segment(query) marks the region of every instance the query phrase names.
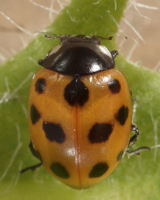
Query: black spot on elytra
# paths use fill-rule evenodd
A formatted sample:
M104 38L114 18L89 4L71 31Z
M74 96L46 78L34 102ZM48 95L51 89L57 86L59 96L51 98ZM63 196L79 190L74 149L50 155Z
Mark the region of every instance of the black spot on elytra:
M129 110L128 107L122 106L119 110L117 115L116 116L117 121L118 120L121 125L124 125L126 121L126 120L128 117Z
M113 129L111 124L107 123L100 123L102 124L96 123L91 129L88 136L90 142L93 143L97 143L106 142L104 141L108 140L109 137L112 132Z
M57 176L61 178L68 179L69 178L69 174L66 169L62 164L58 163L52 163L50 167L53 173Z
M121 88L121 86L118 80L116 79L111 79L109 83L109 89L110 89L112 93L119 93Z
M43 122L43 129L45 133L48 140L52 142L53 141L57 142L58 143L63 143L65 140L65 135L63 131L63 130L59 124L56 124L47 122Z
M46 85L46 80L44 78L40 78L36 81L35 85L35 89L38 94L43 93L44 89L45 91Z
M41 117L40 114L34 105L31 105L30 110L30 115L33 126L40 118Z
M109 165L108 167L107 163L103 162L101 163L99 163L94 166L89 174L89 177L92 178L96 178L102 176L105 172L106 174L107 169L108 171Z
M87 101L89 97L89 93L88 89L83 82L78 79L80 78L74 78L66 87L64 92L64 96L66 100L71 106L75 105L75 103L77 103L81 106L83 106L86 101L87 103Z
M124 152L123 153L123 149L122 152L121 150L117 157L117 161L120 161L122 157Z

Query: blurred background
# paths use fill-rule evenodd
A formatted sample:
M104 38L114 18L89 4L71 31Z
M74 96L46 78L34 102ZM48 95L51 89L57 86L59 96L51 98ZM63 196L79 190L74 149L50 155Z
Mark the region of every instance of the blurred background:
M119 50L123 56L137 64L142 65L155 71L160 72L160 58L157 53L160 52L160 28L159 24L160 16L160 0L129 0L124 15L124 17L121 21L117 35L117 45ZM58 14L71 0L46 0L48 1L40 0L6 0L4 1L0 1L0 64L4 63L8 58L15 54L22 49L26 47L29 42L34 38L33 34L38 31L43 31L54 19ZM20 26L21 28L15 27Z

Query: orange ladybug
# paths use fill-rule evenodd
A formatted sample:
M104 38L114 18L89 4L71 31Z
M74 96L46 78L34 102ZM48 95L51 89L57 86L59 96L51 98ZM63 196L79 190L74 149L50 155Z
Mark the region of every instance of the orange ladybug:
M115 64L114 59L118 53L116 50L110 52L107 48L100 43L100 39L112 39L95 36L90 37L79 35L65 35L56 37L45 36L51 38L60 38L61 43L50 51L47 55L45 59L40 60L38 63L44 67L38 70L33 79L30 91L29 100L29 125L31 136L31 142L30 147L33 155L40 159L41 163L37 165L24 169L33 169L43 164L47 171L64 183L72 187L77 189L90 187L104 180L117 166L120 162L126 151L131 151L127 148L138 139L139 132L137 126L132 124L132 101L130 89L127 81L124 75L117 69L115 69ZM130 139L130 132L135 130L135 135Z

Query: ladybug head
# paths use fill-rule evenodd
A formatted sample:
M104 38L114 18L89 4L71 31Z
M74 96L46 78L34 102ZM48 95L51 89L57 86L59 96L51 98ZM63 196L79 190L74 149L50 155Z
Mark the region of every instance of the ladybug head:
M86 75L114 68L115 65L114 58L118 53L116 50L110 52L105 46L101 44L99 39L111 40L113 38L111 37L105 38L98 36L93 36L91 37L83 35L55 35L52 37L48 35L44 35L46 36L44 37L56 39L54 38L60 38L61 42L61 44L52 49L47 55L45 59L39 61L39 64L48 69L64 74L76 76L82 75Z

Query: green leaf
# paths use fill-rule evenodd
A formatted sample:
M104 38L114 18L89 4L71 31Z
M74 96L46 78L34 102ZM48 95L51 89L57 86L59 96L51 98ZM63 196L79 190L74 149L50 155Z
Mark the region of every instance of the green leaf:
M118 167L106 180L94 187L84 190L76 190L68 187L54 178L42 167L32 173L29 171L21 175L17 172L21 169L37 163L37 160L30 153L28 146L30 139L27 118L27 106L30 83L33 75L40 66L36 63L40 58L44 58L48 51L54 47L58 42L57 40L46 39L41 35L30 43L26 49L20 52L0 67L0 72L1 76L0 81L0 134L0 153L0 196L2 200L9 199L22 200L36 199L77 200L81 199L86 200L112 199L129 200L141 200L160 199L160 175L158 162L160 155L159 149L153 147L158 145L158 136L160 128L160 111L159 107L160 99L160 75L146 69L127 62L119 55L116 59L116 67L120 69L127 77L133 96L138 100L134 103L133 118L134 122L139 126L140 136L134 148L144 146L148 146L152 147L151 152L146 151L142 152L141 156L133 156L128 159L127 154ZM118 29L117 25L120 21L126 4L126 0L96 0L73 0L59 15L54 22L48 29L57 34L75 34L98 35L105 37L111 36L115 36ZM110 50L117 49L115 45L115 37L113 41L102 41Z

